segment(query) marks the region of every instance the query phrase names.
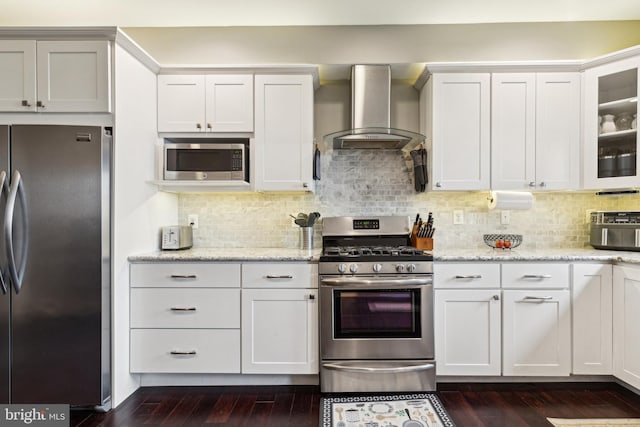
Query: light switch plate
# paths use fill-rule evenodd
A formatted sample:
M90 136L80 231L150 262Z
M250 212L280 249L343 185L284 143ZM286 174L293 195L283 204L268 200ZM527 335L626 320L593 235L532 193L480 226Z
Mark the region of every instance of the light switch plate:
M464 211L462 210L454 210L453 213L453 224L460 225L460 224L464 224Z

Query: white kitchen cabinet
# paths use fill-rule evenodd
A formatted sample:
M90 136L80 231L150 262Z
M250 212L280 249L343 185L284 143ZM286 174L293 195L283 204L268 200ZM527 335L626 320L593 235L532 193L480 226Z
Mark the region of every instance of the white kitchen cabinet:
M158 75L158 132L253 132L253 74L226 75L218 74L196 75Z
M240 373L241 345L241 316L240 264L226 263L193 263L168 262L164 263L135 263L130 266L130 320L130 371L137 373Z
M613 293L613 326L614 334L613 341L614 375L618 378L637 388L640 388L640 268L628 266L614 266Z
M640 180L640 169L638 169L638 153L640 153L640 140L636 129L630 123L637 118L638 109L640 57L636 56L588 69L584 73L584 99L583 180L585 189L603 189L637 187Z
M254 175L255 191L314 191L314 183L312 176L313 130L313 83L311 75L255 75L255 136L252 147L252 162L254 166Z
M573 360L572 367L572 374L601 375L611 375L613 370L612 351L613 330L612 285L613 266L609 264L573 264L571 305L572 315Z
M491 111L490 96L490 73L433 73L421 93L421 108L426 117L422 131L431 145L431 162L429 182L432 190L488 190L490 186L490 115Z
M497 190L540 190L577 189L579 185L580 131L580 73L492 73L491 116L491 188Z
M318 287L317 264L297 263L243 263L242 271L242 372L261 374L318 374Z
M571 369L571 341L570 294L569 290L545 290L532 289L528 290L503 290L503 374L509 376L569 376Z
M13 40L0 42L0 81L0 111L10 112L111 112L110 51L110 41L35 41Z
M501 372L501 302L500 289L435 289L435 310L434 314L435 336L435 350L437 375L488 375L499 376Z

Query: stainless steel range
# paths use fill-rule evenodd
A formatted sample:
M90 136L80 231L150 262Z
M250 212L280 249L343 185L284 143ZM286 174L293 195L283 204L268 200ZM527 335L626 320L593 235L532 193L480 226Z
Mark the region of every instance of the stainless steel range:
M330 217L323 220L323 251L319 264L320 284L320 343L321 357L320 376L322 392L361 392L418 391L435 390L434 332L433 325L433 255L410 246L410 219L404 216L381 216L377 217Z

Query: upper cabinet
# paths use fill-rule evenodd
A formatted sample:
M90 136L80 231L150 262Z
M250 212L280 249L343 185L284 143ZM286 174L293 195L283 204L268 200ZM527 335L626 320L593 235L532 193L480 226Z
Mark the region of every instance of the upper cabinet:
M1 112L111 112L110 64L110 41L46 41L24 40L5 40L0 42L0 108Z
M498 190L542 190L575 189L579 188L580 170L580 73L564 72L560 73L492 73L491 114L491 188Z
M640 144L636 127L638 104L640 57L636 56L585 70L584 137L584 188L595 189L638 187L640 173L637 167Z
M437 73L432 75L421 93L421 106L425 120L422 131L426 135L431 146L430 189L435 190L488 190L490 186L490 83L491 79L489 73Z
M254 128L253 118L254 114L253 95L254 91L252 74L237 74L231 75L212 74L208 75L158 75L158 132L252 132Z
M258 191L313 191L314 182L312 176L313 138L313 77L309 75L269 75L255 75L255 135L252 154L254 188Z

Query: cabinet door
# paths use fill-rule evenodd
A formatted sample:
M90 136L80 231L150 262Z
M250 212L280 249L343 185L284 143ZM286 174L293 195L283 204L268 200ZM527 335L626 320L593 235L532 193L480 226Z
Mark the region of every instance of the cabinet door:
M318 319L317 289L267 289L243 289L242 294L242 373L297 374L318 374Z
M568 290L504 290L503 295L503 374L517 376L569 376L571 368L570 296Z
M110 59L110 46L108 41L38 41L37 46L37 111L52 112L111 112Z
M613 319L612 304L612 266L600 264L573 264L572 290L573 344L573 374L612 374L612 323Z
M640 268L615 266L614 271L613 301L614 313L614 375L618 378L637 388L640 388Z
M526 190L535 188L536 124L536 78L534 73L498 73L492 75L491 91L492 95L491 124L491 183L492 189L503 190Z
M276 190L289 191L301 190L310 192L313 188L312 169L313 135L313 90L312 77L308 75L255 75L255 136L254 153L255 189L270 191Z
M0 42L0 111L7 112L36 111L36 42L31 40L4 40Z
M537 73L536 78L536 107L535 122L536 144L535 155L536 173L535 188L541 190L569 190L578 188L580 179L580 143L581 85L579 73Z
M253 75L207 75L205 79L206 93L206 132L253 132L253 114L254 110L253 101L254 90L253 83Z
M432 179L433 190L485 190L490 188L490 75L486 73L465 73L463 74L433 74L432 79L432 150L433 154Z
M638 157L640 146L636 128L630 125L630 121L637 117L638 110L640 56L586 70L584 74L584 131L583 152L584 188L595 189L637 187L640 176Z
M205 75L158 75L158 132L204 132L205 120Z
M501 365L501 317L500 290L452 290L436 289L435 294L435 310L434 314L436 367L438 375L500 375Z

